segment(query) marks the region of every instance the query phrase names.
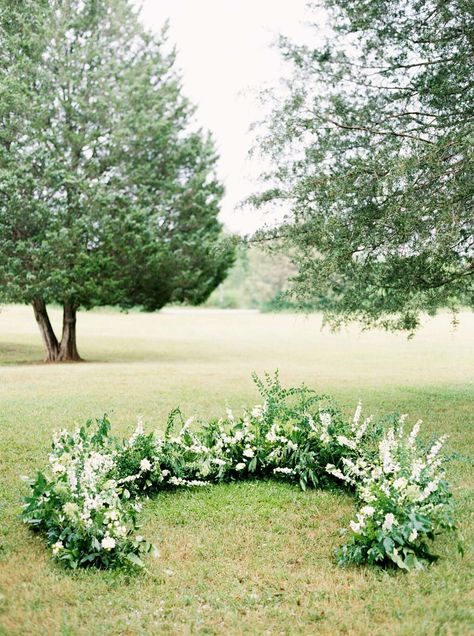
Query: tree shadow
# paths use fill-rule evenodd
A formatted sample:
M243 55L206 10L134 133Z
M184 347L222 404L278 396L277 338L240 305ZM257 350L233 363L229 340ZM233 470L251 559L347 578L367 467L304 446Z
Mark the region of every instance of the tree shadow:
M41 346L30 344L24 344L13 342L0 342L0 366L9 365L45 364L43 361L43 350Z

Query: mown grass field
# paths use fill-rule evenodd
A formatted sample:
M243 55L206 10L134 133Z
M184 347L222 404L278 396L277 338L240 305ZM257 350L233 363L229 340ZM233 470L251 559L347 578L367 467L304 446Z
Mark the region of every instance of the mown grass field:
M473 462L457 460L450 463L449 474L458 504L464 556L459 553L454 535L438 540L436 546L442 560L422 572L405 574L368 568L340 568L333 559L333 550L341 541L338 529L347 524L354 509L349 495L315 491L303 493L293 487L275 482L235 484L159 496L145 505L142 533L159 546L161 558L149 562L149 574L137 577L98 571L66 572L50 560L42 538L33 535L19 518L25 487L19 477L45 464L53 430L82 424L85 419L109 413L117 434L132 432L137 415L142 415L149 429L161 428L168 411L179 404L188 415L218 416L227 405L236 410L257 400L250 372L280 369L284 384L304 382L336 396L350 413L360 396L366 412L381 413L398 410L423 419L425 438L433 432L450 434L449 450L472 458L474 409L474 315L465 313L455 331L445 315L432 320L409 342L404 336L351 330L335 335L321 330L319 316L269 315L199 311L152 314L97 312L79 314L79 349L88 362L74 365L41 365L42 351L31 310L27 307L5 307L0 315L0 634L64 635L173 634L362 634L450 635L474 633L473 597Z

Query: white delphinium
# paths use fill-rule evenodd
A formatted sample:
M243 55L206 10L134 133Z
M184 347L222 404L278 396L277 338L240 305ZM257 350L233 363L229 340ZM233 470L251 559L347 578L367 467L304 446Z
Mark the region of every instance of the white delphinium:
M332 417L330 413L326 412L320 412L319 416L321 424L321 428L320 439L324 444L328 444L331 440L331 437L328 431L328 429L332 422ZM312 427L311 425L312 419L310 425L313 430L317 430L313 423Z
M393 429L389 429L389 430L382 439L379 444L379 452L382 463L383 472L386 474L397 473L401 466L394 460L392 453L395 446L395 438Z
M416 442L416 441L422 422L421 418L420 420L417 420L409 436L407 441L407 445L410 447L414 447Z
M372 416L368 416L363 422L357 429L355 433L356 441L360 441L364 435L368 427L372 420Z
M408 416L408 414L403 414L399 416L398 425L398 436L400 439L404 437L404 424Z
M251 416L256 419L261 419L263 415L263 408L261 405L257 405L255 406L254 406L251 412Z
M348 439L347 437L343 435L339 435L336 439L340 445L345 446L353 450L357 449L357 443L353 440Z
M133 446L135 443L138 437L144 435L144 430L142 418L143 417L139 416L137 418L137 422L136 427L131 437L129 438L128 443L129 446Z
M439 453L441 449L449 437L447 435L443 435L431 446L426 462L428 466L432 464Z

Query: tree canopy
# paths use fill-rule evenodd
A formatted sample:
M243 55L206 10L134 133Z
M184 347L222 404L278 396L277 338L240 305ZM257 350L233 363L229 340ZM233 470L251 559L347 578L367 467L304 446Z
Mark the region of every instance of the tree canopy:
M279 48L293 70L283 100L278 93L271 117L260 128L259 148L271 161L272 167L265 176L267 189L252 199L257 206L272 206L281 201L290 209L286 220L278 229L259 236L260 241L278 237L291 252L299 271L292 291L300 298L309 298L317 293L332 299L327 318L335 325L355 318L367 326L381 325L393 329L415 330L421 311L435 312L439 307L473 306L474 242L474 5L471 0L327 0L322 3L309 3L316 13L322 6L328 17L328 28L314 30L320 46L299 45L282 38Z
M0 2L0 293L6 301L33 303L50 360L78 358L75 342L75 315L78 308L109 304L128 307L136 304L153 311L170 302L202 303L224 277L233 260L233 248L223 236L217 216L223 189L216 176L216 154L210 136L194 124L194 106L184 97L174 55L165 35L153 36L140 23L136 8L127 0L52 0L48 1ZM62 343L58 343L47 318L46 303L62 303L65 312Z

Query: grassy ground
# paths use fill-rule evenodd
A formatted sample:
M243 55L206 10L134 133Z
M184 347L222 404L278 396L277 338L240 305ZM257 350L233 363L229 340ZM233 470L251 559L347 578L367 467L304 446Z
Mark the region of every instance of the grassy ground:
M68 574L50 561L42 539L31 534L18 517L25 488L19 478L45 463L52 432L60 427L70 427L108 411L116 433L131 432L137 415L143 415L150 429L161 427L167 410L180 404L187 414L219 415L227 404L236 409L257 399L249 374L279 368L284 383L305 383L335 395L350 411L360 396L368 412L381 413L398 409L425 420L425 433L448 432L451 450L467 455L472 454L473 420L474 316L462 316L460 328L453 331L446 316L433 320L410 342L402 336L348 331L335 335L320 331L320 318L289 315L260 315L198 311L155 314L86 313L79 316L80 351L88 363L60 366L37 364L43 354L30 308L10 307L0 311L0 634L365 634L474 634L472 569L473 535L469 530L474 511L472 466L466 461L454 461L449 470L460 512L465 555L461 558L454 536L436 542L441 561L424 572L406 575L367 568L339 568L333 558L333 550L341 540L337 529L347 524L354 507L349 496L317 491L302 493L293 487L271 482L240 484L162 495L145 505L143 534L160 546L161 558L149 563L151 574L135 578L93 571Z

